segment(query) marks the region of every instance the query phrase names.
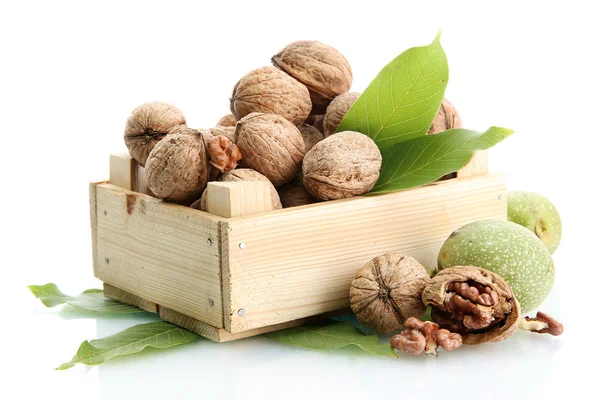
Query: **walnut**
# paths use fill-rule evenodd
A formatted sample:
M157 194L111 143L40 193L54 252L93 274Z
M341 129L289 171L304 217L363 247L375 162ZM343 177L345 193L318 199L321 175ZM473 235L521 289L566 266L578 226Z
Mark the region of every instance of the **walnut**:
M236 143L235 128L234 126L221 126L217 126L209 129L210 133L215 136L220 136L218 135L224 136L228 138L234 143Z
M457 333L453 333L445 329L440 329L437 323L426 321L421 321L415 317L411 317L406 320L404 324L407 329L397 335L393 336L390 342L392 348L397 352L402 351L414 355L419 355L424 351L430 355L438 356L437 348L440 346L447 351L451 351L459 347L463 342L461 335Z
M520 320L519 325L520 329L542 334L549 334L554 336L558 336L563 333L564 329L563 325L549 315L540 311L538 311L536 317L532 318L527 316Z
M209 180L213 179L215 170L226 172L234 168L241 156L239 149L227 138L223 136L214 136L207 130L196 130L185 127L176 127L170 131L168 135L159 142L149 154L145 171L145 177L149 188L157 197L167 201L188 205L200 195Z
M319 132L324 133L324 125L323 127L324 122L325 114L311 114L307 119L305 122L306 123L313 126L319 130Z
M273 64L296 79L308 88L312 102L312 114L324 113L327 106L336 96L348 91L352 83L352 70L347 60L339 51L332 47L316 41L295 41L287 46L272 58Z
M252 181L266 181L271 183L268 178L261 174L251 169L239 168L241 169L236 169L224 174L218 181L225 182ZM190 206L193 208L198 209L203 211L207 211L207 190L204 190L200 198ZM271 184L271 196L272 208L273 210L282 208L282 204L278 193L274 186Z
M360 96L360 92L346 92L334 98L327 108L324 118L323 125L325 136L329 136L335 133L338 127L350 108Z
M228 114L224 116L215 124L218 126L231 127L235 127L237 121L233 114Z
M297 127L281 116L273 114L252 113L238 121L235 134L237 143L244 157L242 161L243 166L257 171L267 177L275 187L279 187L295 179L299 172L304 154L304 143L300 132Z
M311 104L309 93L306 87L277 68L271 66L267 66L252 71L240 79L234 88L230 103L230 107L233 114L238 121L247 115L254 112L278 114L297 125L305 121L310 112Z
M517 328L520 315L520 306L511 289L505 281L497 274L478 267L468 266L457 266L445 269L433 277L431 283L423 290L422 299L424 304L432 306L432 319L442 327L450 331L460 333L465 344L476 344L500 341L512 335Z
M428 132L428 134L435 134L449 129L458 128L462 128L462 122L460 117L458 113L452 104L445 98L444 98Z
M303 186L291 186L286 190L282 192L281 198L281 202L284 208L299 206L303 205L312 204L319 201L307 192Z
M367 136L359 132L347 131L331 136L317 143L305 156L302 169L304 186L308 192L316 198L322 200L330 200L350 197L363 194L372 189L378 179L382 161L382 156L376 144Z
M167 103L161 102L150 102L141 105L133 110L126 123L124 134L124 140L131 156L144 168L148 155L154 147L174 126L187 124L185 118L181 111L175 107Z
M304 123L297 126L302 135L304 141L305 147L305 152L308 152L315 144L324 139L324 135L316 128L314 126Z
M385 335L389 335L401 329L405 320L411 317L420 317L426 309L421 300L421 294L430 281L429 275L423 266L413 258L406 256L399 252L390 252L373 259L360 269L356 274L350 288L350 301L352 310L360 322L369 328L374 329Z

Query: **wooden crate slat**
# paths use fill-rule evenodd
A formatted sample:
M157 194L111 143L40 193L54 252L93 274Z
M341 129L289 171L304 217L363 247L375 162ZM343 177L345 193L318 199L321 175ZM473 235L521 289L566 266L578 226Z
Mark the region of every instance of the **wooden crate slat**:
M114 286L104 283L103 286L104 296L111 299L119 301L123 303L135 306L143 310L153 313L158 313L159 311L157 304L145 299L141 297L125 291Z
M445 181L413 190L311 205L252 216L234 218L224 221L222 231L227 233L222 242L225 328L233 333L255 329L347 307L349 285L356 271L373 257L392 250L400 250L416 258L430 270L435 267L438 249L453 230L467 223L481 219L506 219L506 183L503 175L488 175Z
M102 281L155 303L160 304L217 327L223 326L219 247L220 239L219 218L187 207L166 203L152 197L127 190L108 183L95 185L96 235L95 275Z

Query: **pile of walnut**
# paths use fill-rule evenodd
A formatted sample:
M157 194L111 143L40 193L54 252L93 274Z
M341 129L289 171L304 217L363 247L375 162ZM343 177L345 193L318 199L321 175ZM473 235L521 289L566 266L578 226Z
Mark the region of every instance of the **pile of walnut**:
M498 275L482 268L470 266L460 266L444 269L431 279L425 268L414 259L397 252L390 252L373 259L357 272L350 289L350 301L353 312L362 324L385 335L397 334L392 337L390 344L396 351L416 355L423 353L436 355L439 346L448 351L453 350L464 343L472 345L503 340L511 336L517 328L538 333L546 333L557 336L563 333L563 325L546 314L538 312L535 318L521 317L520 306L508 284ZM424 314L426 306L430 306L432 322L419 320Z
M379 149L369 137L361 133L348 131L336 133L338 126L360 93L350 91L353 77L351 68L345 57L333 47L314 41L295 41L271 58L273 65L255 69L244 76L235 84L230 100L231 113L220 119L216 127L209 129L190 129L182 112L170 104L159 102L146 103L135 109L127 121L124 138L131 155L145 170L147 185L155 196L165 200L205 210L206 202L201 196L209 181L244 180L268 180L273 184L272 199L273 209L296 206L360 195L372 189L379 177L382 159ZM460 118L451 104L445 99L430 129L430 134L461 126ZM240 163L244 172L230 174Z

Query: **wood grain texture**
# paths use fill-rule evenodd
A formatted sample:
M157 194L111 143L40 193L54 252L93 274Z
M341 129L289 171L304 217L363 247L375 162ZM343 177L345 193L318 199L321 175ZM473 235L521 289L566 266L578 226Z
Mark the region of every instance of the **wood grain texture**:
M475 151L472 158L467 165L457 172L457 178L462 178L474 176L484 175L488 173L488 158L486 150Z
M349 285L356 271L375 256L394 250L399 250L417 259L430 270L435 269L437 255L442 244L451 232L464 224L481 219L506 219L507 208L505 178L499 174L437 182L425 187L377 196L367 196L274 211L256 216L232 218L222 223L222 232L226 233L222 243L225 329L233 333L259 328L347 307Z
M94 272L96 275L97 255L97 216L96 193L96 185L99 183L89 183L89 196L90 218L90 222L92 245L92 261Z
M144 174L145 172L144 168L137 163L128 153L116 153L110 155L110 175L109 182L114 185L136 192L146 194L153 196L153 194L148 187L146 183Z
M257 181L239 181L235 182L209 182L207 186L207 209L209 213L227 218L255 214L272 210L271 193L271 186L269 182Z
M95 275L104 282L158 304L162 305L218 327L223 325L219 248L220 238L219 218L203 212L179 205L163 202L152 197L127 190L108 183L95 185L97 222Z
M123 303L135 306L143 310L153 313L159 313L159 308L157 304L138 296L108 284L104 282L103 287L104 296L111 299L119 301Z

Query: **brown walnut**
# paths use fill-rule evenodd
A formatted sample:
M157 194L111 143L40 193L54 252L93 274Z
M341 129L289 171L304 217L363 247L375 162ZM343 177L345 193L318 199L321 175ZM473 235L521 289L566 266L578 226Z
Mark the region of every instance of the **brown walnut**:
M339 125L344 118L350 108L360 96L360 92L346 92L334 98L327 108L323 123L324 132L325 136L329 136L335 133Z
M330 136L319 142L307 153L304 159L302 169L304 186L311 195L320 200L330 200L350 197L363 194L372 189L378 179L382 161L382 156L376 144L367 136L359 132L347 131Z
M238 121L247 115L256 112L278 114L296 125L305 121L311 110L310 96L306 87L277 68L271 66L267 66L252 71L240 79L234 88L230 102L230 108L233 114Z
M187 124L185 118L181 111L175 107L165 102L149 102L141 105L134 109L127 120L124 132L124 140L131 156L144 168L148 156L154 147L174 126Z
M508 284L497 274L479 267L467 266L457 266L443 270L433 277L430 284L424 290L422 296L423 303L432 307L432 319L442 327L452 332L460 333L465 344L477 344L504 340L514 333L518 326L520 315L520 306Z
M452 104L445 98L444 98L428 132L428 134L435 134L449 129L458 128L462 128L462 122L460 117L458 113Z
M307 192L303 186L291 186L282 192L281 199L282 204L283 208L294 207L303 205L312 204L319 201Z
M305 122L306 123L313 126L319 130L323 135L324 133L324 122L325 114L311 114L307 119Z
M251 169L240 168L233 170L222 175L219 181L224 182L253 181L265 181L270 183L272 208L273 210L282 208L282 204L278 192L268 179L263 175ZM190 206L193 208L198 209L203 211L207 211L207 190L205 189L199 199Z
M532 317L526 316L520 320L519 325L519 329L530 331L535 333L544 334L549 334L555 336L560 336L564 331L564 325L553 318L549 315L538 310L536 317Z
M426 321L421 321L414 317L410 317L405 321L404 325L407 329L397 335L393 336L390 342L391 346L396 352L401 351L414 355L420 354L424 351L429 355L438 355L437 350L440 346L447 351L451 351L462 345L463 341L460 334L451 332L446 329L440 329L437 323Z
M352 311L362 324L385 335L389 335L402 329L404 322L411 317L419 317L426 311L421 299L421 294L430 281L427 271L418 261L399 252L389 252L371 260L357 272L350 288L350 300Z
M224 136L228 138L234 143L236 143L235 131L235 127L233 126L221 126L217 125L216 127L212 128L209 129L210 133L215 136Z
M233 114L228 114L219 119L219 120L216 125L218 126L231 127L235 127L237 121Z
M297 126L302 135L304 141L305 147L305 152L308 152L315 144L324 139L324 135L314 126L304 123Z
M276 188L294 180L299 173L304 155L304 142L301 134L297 127L281 116L273 114L252 113L238 121L235 133L237 143L244 157L242 163L244 167L254 169L268 178Z
M348 91L352 84L352 70L346 58L336 49L328 45L315 41L295 41L284 48L272 58L273 64L296 79L308 88L312 102L312 114L324 113L327 106L336 96Z

